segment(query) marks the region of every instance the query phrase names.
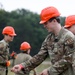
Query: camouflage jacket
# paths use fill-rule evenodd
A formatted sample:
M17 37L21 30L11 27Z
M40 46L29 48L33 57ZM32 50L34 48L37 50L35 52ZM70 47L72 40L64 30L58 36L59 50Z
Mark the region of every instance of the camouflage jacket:
M5 66L6 61L8 60L9 50L9 45L5 40L1 40L0 43L0 66Z
M22 63L22 65L26 68L23 68L27 71L29 71L36 67L40 64L46 59L49 54L50 57L50 61L51 59L52 67L51 65L49 69L48 67L48 71L49 75L74 75L73 73L71 74L66 74L66 72L72 65L72 55L74 51L74 46L75 48L74 43L75 45L74 41L75 43L74 35L69 31L63 28L60 30L60 32L58 36L56 36L52 33L49 34L46 38L42 44L42 46L39 52L37 53L39 54L37 54L30 60L26 62ZM64 73L65 71L65 74Z

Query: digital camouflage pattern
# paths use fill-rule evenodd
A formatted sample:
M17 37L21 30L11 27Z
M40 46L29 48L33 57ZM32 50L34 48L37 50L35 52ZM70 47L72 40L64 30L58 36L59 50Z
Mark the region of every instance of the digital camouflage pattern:
M5 40L1 40L0 43L0 75L5 75L6 71L5 73L6 69L6 61L8 60L9 52L9 45L6 41L5 43Z
M75 45L74 41L75 43L74 35L69 31L63 28L60 30L60 32L58 36L56 36L52 33L51 33L48 35L43 43L41 48L38 54L33 57L32 59L27 62L22 63L22 65L26 68L23 68L27 71L29 71L36 67L40 64L46 59L49 54L50 57L50 61L51 59L52 67L51 65L49 69L48 67L48 71L49 75L75 75L75 74L73 74L72 66L72 62L73 58L72 60L72 55L74 51L74 43Z

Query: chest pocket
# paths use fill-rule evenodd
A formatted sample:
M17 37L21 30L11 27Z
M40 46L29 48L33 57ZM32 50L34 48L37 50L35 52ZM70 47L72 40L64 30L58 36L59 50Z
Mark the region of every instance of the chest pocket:
M54 43L53 41L51 45L47 45L49 46L48 49L49 55L52 63L54 63L59 60L61 59L64 54L65 50L64 52L64 46L63 41L60 40L57 42L54 41Z
M65 51L64 50L64 44L63 44L59 42L55 43L54 42L54 47L53 52L55 55L62 56L63 55Z

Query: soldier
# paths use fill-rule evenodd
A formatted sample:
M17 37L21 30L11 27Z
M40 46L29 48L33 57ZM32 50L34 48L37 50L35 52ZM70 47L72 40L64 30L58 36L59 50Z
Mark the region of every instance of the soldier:
M14 66L11 70L16 73L17 73L21 70L24 69L26 72L31 70L38 66L39 65L49 56L50 56L50 59L52 64L47 70L46 68L43 72L42 71L40 75L74 75L73 72L69 72L68 68L69 70L69 67L72 71L71 67L72 63L71 58L72 60L72 55L74 50L74 46L75 42L73 41L75 41L73 33L66 29L62 27L61 28L60 19L60 14L58 10L56 10L58 9L52 6L48 7L47 7L42 10L40 15L41 19L40 24L43 24L46 29L47 29L49 33L48 35L42 44L40 51L34 56L33 57L33 58L26 62L24 62L20 64Z
M31 46L30 45L28 42L23 42L20 46L21 53L17 54L17 59L16 57L14 65L21 64L19 63L25 62L32 58L30 55ZM24 73L24 70L23 72L21 71L17 74L15 72L15 75L25 75L29 75L30 72ZM36 75L36 72L34 68L33 73L34 71L34 75Z
M4 36L3 40L0 41L0 75L7 75L8 70L7 70L10 63L8 60L9 50L9 42L13 41L14 37L15 35L16 37L16 34L14 28L10 26L6 26L3 30L2 33Z
M70 31L75 35L75 15L71 15L67 17L66 16L65 22L65 26L64 27Z
M65 26L64 27L70 31L75 35L75 15L70 15L66 17L65 22ZM73 59L72 63L73 61L72 67L75 73L75 59L74 61L75 57L75 51L73 54Z

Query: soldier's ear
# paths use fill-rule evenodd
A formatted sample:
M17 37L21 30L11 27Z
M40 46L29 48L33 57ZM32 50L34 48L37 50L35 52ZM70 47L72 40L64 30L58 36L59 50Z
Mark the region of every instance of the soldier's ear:
M57 20L55 19L52 20L55 22L57 22Z

